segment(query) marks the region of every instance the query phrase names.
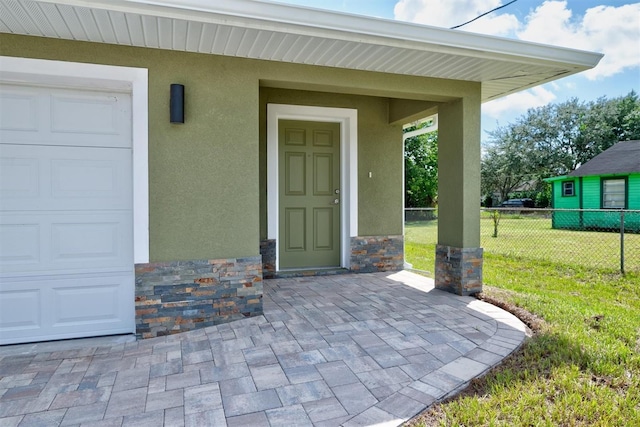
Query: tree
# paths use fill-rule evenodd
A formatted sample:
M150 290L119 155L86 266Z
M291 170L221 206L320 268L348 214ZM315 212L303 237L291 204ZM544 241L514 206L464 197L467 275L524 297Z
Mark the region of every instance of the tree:
M433 207L437 199L438 176L437 167L437 131L434 131L406 139L405 144L404 163L405 161L405 207Z
M619 141L640 139L640 102L636 93L632 90L628 95L610 100L603 97L594 102L588 104L582 121L580 125L580 137L579 144L581 149L577 156L577 166L586 162Z
M498 203L506 198L508 194L527 182L529 175L527 162L529 157L529 147L516 136L503 135L504 144L495 144L488 147L481 165L481 179L482 191L485 196L489 196L493 201ZM493 195L497 193L498 196L496 201Z
M482 189L485 196L499 193L499 198L503 200L516 190L526 184L537 193L544 192L546 188L543 178L567 174L617 142L627 140L640 139L640 100L635 92L631 91L628 95L610 100L604 97L588 103L582 102L575 98L559 104L551 104L530 110L511 124L501 127L490 133L490 141L484 152L482 163ZM542 201L547 197L538 197Z

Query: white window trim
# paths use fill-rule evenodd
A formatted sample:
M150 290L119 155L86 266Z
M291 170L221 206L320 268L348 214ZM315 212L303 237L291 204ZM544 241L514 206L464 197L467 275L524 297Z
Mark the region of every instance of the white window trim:
M340 167L341 177L341 267L350 268L350 238L358 235L358 200L357 113L357 109L318 107L277 104L267 104L267 214L268 238L276 241L276 271L279 270L279 237L278 154L278 124L280 119L328 122L336 122L340 124L341 134L341 163Z
M561 185L562 197L571 197L575 196L575 182L574 180L571 180L567 181L563 181ZM565 184L569 184L567 183L571 183L572 187L570 188L572 189L571 194L565 194Z
M15 83L27 83L63 87L123 91L131 93L132 97L132 145L133 167L133 217L134 263L149 263L149 201L148 168L148 69L138 68L35 59L0 56L0 81Z
M627 205L628 201L627 199L628 193L627 191L628 181L625 177L608 177L602 179L601 209L625 209ZM623 206L617 207L605 206L605 199L609 192L605 192L606 182L608 181L622 181L624 184L622 193L623 195ZM620 194L620 193L614 191L614 194Z

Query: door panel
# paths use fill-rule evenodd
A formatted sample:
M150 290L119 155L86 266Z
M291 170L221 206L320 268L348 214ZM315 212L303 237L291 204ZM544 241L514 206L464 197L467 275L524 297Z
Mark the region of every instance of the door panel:
M306 164L305 153L293 152L287 152L285 156L285 194L288 196L292 196L305 195L306 189Z
M300 251L306 251L306 209L302 208L287 208L285 214L286 241L285 246L287 252Z
M280 206L279 269L304 268L335 267L340 266L340 168L340 125L336 123L312 122L281 120L279 124L279 158Z
M319 147L332 147L334 143L333 132L329 130L325 130L315 129L313 132L313 145Z
M330 153L313 153L314 164L313 177L314 189L313 194L316 196L333 196L336 187L333 182L333 155Z
M330 207L324 208L314 208L314 222L313 226L314 234L314 250L318 251L321 250L333 250L334 248L332 228L333 230L333 212L334 208Z

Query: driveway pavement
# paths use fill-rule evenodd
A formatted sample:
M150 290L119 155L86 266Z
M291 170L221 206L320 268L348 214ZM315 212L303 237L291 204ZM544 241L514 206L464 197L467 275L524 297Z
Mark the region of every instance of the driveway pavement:
M499 362L521 344L525 336L525 326L511 314L483 302L434 290L432 280L405 271L401 272L265 280L264 316L165 337L136 341L130 336L0 347L0 426L330 426L398 425L439 400L455 392Z

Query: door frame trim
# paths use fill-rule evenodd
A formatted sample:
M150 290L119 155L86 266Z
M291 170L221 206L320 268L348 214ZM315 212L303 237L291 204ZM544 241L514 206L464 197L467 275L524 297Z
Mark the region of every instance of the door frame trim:
M149 263L149 207L148 152L148 69L139 68L26 58L0 56L0 82L30 84L69 88L123 91L131 94L132 124L133 202L133 245L134 263Z
M323 122L332 122L340 124L340 175L341 201L340 205L341 231L340 267L349 269L350 265L350 238L358 235L358 166L357 145L358 141L357 124L357 109L306 106L282 104L267 104L267 218L268 238L276 241L276 256L275 269L279 272L279 197L278 193L279 183L279 169L278 158L279 152L278 133L278 123L280 119Z

